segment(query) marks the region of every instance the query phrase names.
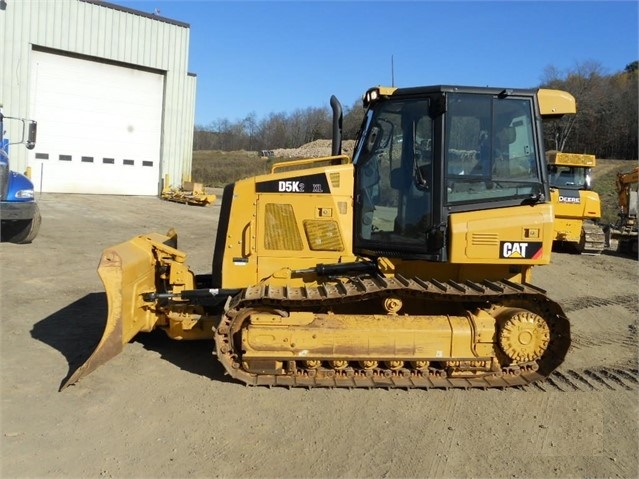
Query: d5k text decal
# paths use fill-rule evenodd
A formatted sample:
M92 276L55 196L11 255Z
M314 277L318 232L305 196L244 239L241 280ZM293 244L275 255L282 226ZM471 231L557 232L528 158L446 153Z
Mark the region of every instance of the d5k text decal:
M317 174L313 175L303 176L292 180L273 180L256 183L256 192L261 193L311 193L330 194L330 188L327 182L326 175L322 174Z

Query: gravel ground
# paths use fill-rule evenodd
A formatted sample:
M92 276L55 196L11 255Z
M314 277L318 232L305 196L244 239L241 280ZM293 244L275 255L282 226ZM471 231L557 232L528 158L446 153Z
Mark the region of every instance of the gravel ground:
M590 477L639 477L638 467L637 261L607 253L597 257L554 253L551 265L536 269L534 282L563 305L572 323L573 344L564 364L549 380L537 386L508 390L318 390L250 388L225 378L208 342L175 342L157 333L139 334L121 354L72 387L57 392L68 371L92 350L103 330L107 303L96 270L101 250L143 232L164 231L173 226L180 232L180 248L190 254L187 261L197 273L209 272L220 202L205 208L166 202L156 198L45 194L40 199L43 221L40 236L30 245L0 244L1 331L1 478L68 477L292 477L500 477L509 478Z

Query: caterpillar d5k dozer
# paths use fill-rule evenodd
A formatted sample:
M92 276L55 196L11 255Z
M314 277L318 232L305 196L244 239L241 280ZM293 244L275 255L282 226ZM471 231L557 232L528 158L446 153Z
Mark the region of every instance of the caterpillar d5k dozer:
M188 269L174 233L143 235L104 251L98 270L108 297L109 311L104 336L92 356L62 386L71 384L119 352L138 332L161 328L174 339L215 339L215 354L230 376L250 385L321 387L501 387L525 385L545 377L561 364L570 346L570 325L561 307L530 283L532 267L550 262L554 218L545 164L541 117L575 112L575 98L562 91L435 86L408 88L373 87L364 96L365 115L352 158L341 155L341 106L331 97L334 114L332 157L275 164L270 174L238 181L224 189L211 275L196 275Z

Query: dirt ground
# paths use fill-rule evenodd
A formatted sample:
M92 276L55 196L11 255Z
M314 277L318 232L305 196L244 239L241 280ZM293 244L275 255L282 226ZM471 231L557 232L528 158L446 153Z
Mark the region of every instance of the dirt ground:
M607 253L597 257L555 253L551 265L536 269L535 282L563 305L572 323L573 345L563 366L541 385L509 390L315 390L247 387L225 378L208 342L177 342L155 333L138 335L121 354L67 390L57 392L62 380L89 354L101 335L106 315L106 302L96 270L101 250L143 232L165 231L173 225L180 233L180 248L189 253L188 262L196 273L209 273L220 201L207 208L165 202L156 198L45 194L40 199L43 221L40 236L30 245L0 244L1 324L1 478L88 477L264 477L272 478L393 477L477 477L540 478L563 477L638 477L638 423L637 308L638 261Z

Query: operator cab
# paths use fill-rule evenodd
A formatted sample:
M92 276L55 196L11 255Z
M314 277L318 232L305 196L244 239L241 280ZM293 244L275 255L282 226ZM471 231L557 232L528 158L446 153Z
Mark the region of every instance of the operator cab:
M354 252L369 257L395 257L447 261L447 228L449 216L457 212L482 210L544 202L548 195L540 136L539 108L536 91L437 86L400 89L379 87L369 90L364 99L366 112L353 156L355 176Z

